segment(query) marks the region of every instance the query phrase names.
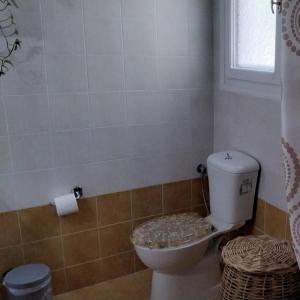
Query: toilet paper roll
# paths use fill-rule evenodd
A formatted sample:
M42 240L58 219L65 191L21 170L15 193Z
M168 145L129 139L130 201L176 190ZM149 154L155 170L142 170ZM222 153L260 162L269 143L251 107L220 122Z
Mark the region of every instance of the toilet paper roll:
M58 216L63 216L74 213L78 212L79 210L78 206L77 201L73 193L71 194L69 194L58 197L54 199L54 203L56 207L56 209Z

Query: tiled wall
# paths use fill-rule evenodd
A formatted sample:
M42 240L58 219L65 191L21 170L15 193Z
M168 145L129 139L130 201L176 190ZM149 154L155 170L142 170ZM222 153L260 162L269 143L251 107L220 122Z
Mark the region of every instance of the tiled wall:
M49 205L0 214L1 231L0 236L0 274L12 267L23 263L40 262L48 264L52 270L53 282L55 293L60 293L117 277L143 269L143 265L135 255L129 237L133 228L151 217L175 212L196 211L205 216L205 210L201 193L201 180L188 180L160 185L80 200L79 205L80 209L79 213L60 218L57 215L54 208ZM208 193L208 185L206 180L204 189Z
M256 216L253 230L252 234L266 234L276 238L283 239L291 240L291 235L289 223L289 219L288 214L284 211L274 206L263 200L259 199L257 203L256 212Z
M52 270L54 291L60 293L131 273L143 269L143 265L134 253L129 237L134 227L152 217L170 213L193 211L205 216L206 212L201 193L201 181L198 179L176 182L79 200L80 213L60 218L56 216L55 209L51 206L43 206L0 214L1 233L0 238L0 274L12 267L24 263L39 262L48 264ZM257 204L255 221L250 223L242 229L232 233L226 238L230 239L240 234L265 234L282 239L291 239L287 213L259 199ZM208 197L208 184L207 179L204 183L205 192Z
M203 162L212 149L213 114L212 92L212 24L210 0L28 0L19 2L21 8L14 10L23 48L13 56L14 69L1 79L0 100L0 211L14 210L46 204L53 197L70 192L72 185L81 184L87 197L162 183L192 178L195 174L195 163Z

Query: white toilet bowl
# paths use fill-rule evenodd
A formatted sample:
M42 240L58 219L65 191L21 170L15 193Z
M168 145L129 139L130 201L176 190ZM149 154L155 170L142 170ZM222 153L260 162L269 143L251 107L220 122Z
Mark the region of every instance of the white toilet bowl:
M212 215L204 219L209 223L213 225L215 231L201 239L188 244L176 247L157 249L153 249L136 245L134 245L137 254L141 260L145 265L153 270L153 275L151 296L151 300L206 300L213 293L220 280L220 274L218 254L218 244L217 239L213 243L213 239L219 237L223 234L242 226L244 224L236 225L225 225L213 220Z

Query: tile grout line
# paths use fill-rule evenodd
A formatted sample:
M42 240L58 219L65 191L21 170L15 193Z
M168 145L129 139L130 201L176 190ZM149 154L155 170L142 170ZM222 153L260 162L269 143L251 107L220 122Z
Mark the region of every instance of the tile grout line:
M17 211L17 215L18 225L20 237L20 245L22 256L23 263L25 264L25 253L23 241L21 226L20 217L20 213L21 212Z
M132 234L134 229L133 222L134 222L133 215L133 194L131 189L129 193L130 197L130 208L131 212L130 210L131 218L130 218L131 220L131 234ZM135 273L136 269L136 260L135 251L133 247L133 270Z
M165 201L164 196L164 184L161 184L161 188L162 198L162 212L163 216L165 213L165 203L164 199Z
M48 139L50 150L50 156L51 154L50 163L50 169L55 166L54 165L54 152L51 135L53 131L53 127L50 109L51 104L49 91L48 78L48 71L46 59L47 57L46 45L45 40L46 32L45 34L46 28L46 22L44 14L45 9L43 0L39 0L39 4L40 18L41 23L42 43L42 47L43 51L42 56L42 61L44 70L45 80L45 94L47 98L48 126ZM53 172L53 177L54 175L54 170Z
M69 265L67 265L64 269L66 270L75 267L81 266L89 263L101 261L108 259L109 259L125 254L129 254L133 253L134 250L129 250L120 252L107 256L99 257L95 259L85 261L80 263ZM62 270L61 268L60 269L56 269L53 271Z
M11 170L9 173L9 177L10 175L13 183L13 200L16 201L17 197L17 191L15 181L15 164L13 158L12 153L11 136L9 132L8 117L7 107L6 102L3 95L2 94L2 80L0 83L1 87L0 91L1 99L3 107L4 112L5 124L6 129L7 133L7 139L9 152L10 162L10 166Z
M98 248L98 256L101 257L101 253L100 240L100 228L99 223L100 225L99 218L99 211L98 207L99 203L97 203L102 201L101 196L97 196L96 199L96 218L97 232Z
M128 223L131 223L135 221L139 221L145 219L145 218L154 217L161 215L162 214L152 214L150 215L149 215L137 218L132 218L121 222L113 223L107 225L95 227L93 227L83 230L67 233L62 233L62 225L60 219L59 222L59 227L60 232L59 234L46 237L26 242L22 240L19 244L15 244L9 245L2 247L0 247L0 250L7 249L18 246L30 245L45 241L56 239L59 239L65 237L73 236L75 235L93 231L96 231L100 229L104 229ZM20 224L19 226L18 224L19 230L21 230ZM21 213L19 212L21 211L16 211L17 214Z
M178 92L197 91L202 92L202 94L210 95L209 94L209 93L206 89L202 88L160 88L156 89L148 89L150 90L142 89L126 90L124 91L129 93L136 92L158 92L156 93L163 92ZM35 96L45 96L48 94L45 92L32 92L34 93L22 94L2 94L3 97L8 97L6 98L14 97ZM71 92L53 92L49 91L49 95L52 96L82 95L86 95L86 92L77 91ZM88 93L92 95L103 94L120 93L123 91L119 90L100 90L102 91L94 92L90 92ZM113 55L98 55L98 54L94 56L120 56L119 54ZM58 54L56 55L63 56L68 56L68 54ZM144 55L143 55L135 55L133 56L148 57ZM129 55L125 55L125 57L127 56Z
M65 282L67 290L69 289L69 287L66 271L66 262L65 253L63 237L62 231L63 232L62 228L62 224L61 217L59 217L60 238L61 246L62 255L63 265L63 269Z
M0 175L0 176L9 174L14 175L18 175L31 174L46 171L54 171L62 169L67 169L79 167L95 165L114 162L119 161L126 161L129 159L135 159L148 158L159 157L163 155L173 155L181 153L188 153L187 151L179 150L181 151L168 152L163 154L159 153L158 153L151 155L140 155L136 156L132 155L125 155L120 157L116 157L115 159L100 160L87 162L86 163L72 164L66 164L59 167L55 167L55 166L47 168L35 169L28 170L15 172L11 173L4 173ZM172 181L174 182L168 182L170 183L174 183L178 181ZM117 192L127 191L125 190L121 190ZM85 129L85 131L90 131L89 129ZM20 209L25 209L27 208L25 207ZM40 206L45 206L43 205L37 205ZM28 208L32 208L30 207L26 207Z
M192 205L193 200L192 202L193 194L193 190L192 179L190 179L190 209L191 213L193 209L193 203Z
M50 134L54 134L52 133L58 134L79 132L83 132L88 131L92 129L106 129L115 128L138 127L146 127L144 126L153 127L157 127L165 125L177 125L181 123L186 123L190 120L186 119L182 119L178 120L166 120L154 122L132 122L113 124L105 124L98 126L91 125L84 127L78 128L64 129L60 129L50 128L49 130L25 133L15 133L13 132L9 134L0 135L2 137L6 137L9 135L12 137L23 137L43 135ZM175 152L187 152L189 152L187 150L183 151L184 150L179 150ZM4 109L5 108L5 104L3 104ZM174 153L174 152L170 152L170 153Z
M84 53L83 53L85 61L85 67L84 65L86 82L85 86L86 92L83 94L86 95L88 99L88 107L89 121L89 125L90 127L88 128L89 134L89 141L90 145L89 150L89 156L91 161L93 160L94 152L94 150L92 144L93 143L92 130L94 127L94 122L92 112L91 97L89 91L90 93L90 81L89 72L88 59L87 44L86 37L87 39L85 16L86 16L85 11L85 5L83 0L80 0L81 6L82 27L83 35L83 49Z
M266 210L267 208L266 203L263 199L263 232L266 233Z

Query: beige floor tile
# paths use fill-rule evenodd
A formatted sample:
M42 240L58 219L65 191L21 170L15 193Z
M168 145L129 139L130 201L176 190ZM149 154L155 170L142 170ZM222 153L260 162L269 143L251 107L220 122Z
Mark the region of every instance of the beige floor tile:
M99 284L76 290L71 292L56 296L53 300L114 300L113 296L108 288L107 284L105 283L101 283L103 284Z
M54 297L55 300L149 300L150 297L151 281L152 272L150 270L146 270L136 273L132 274L112 280L77 290Z
M129 278L123 277L123 278L110 283L110 290L113 296L113 300L148 300L149 298L147 294L146 290L142 284L135 278Z

